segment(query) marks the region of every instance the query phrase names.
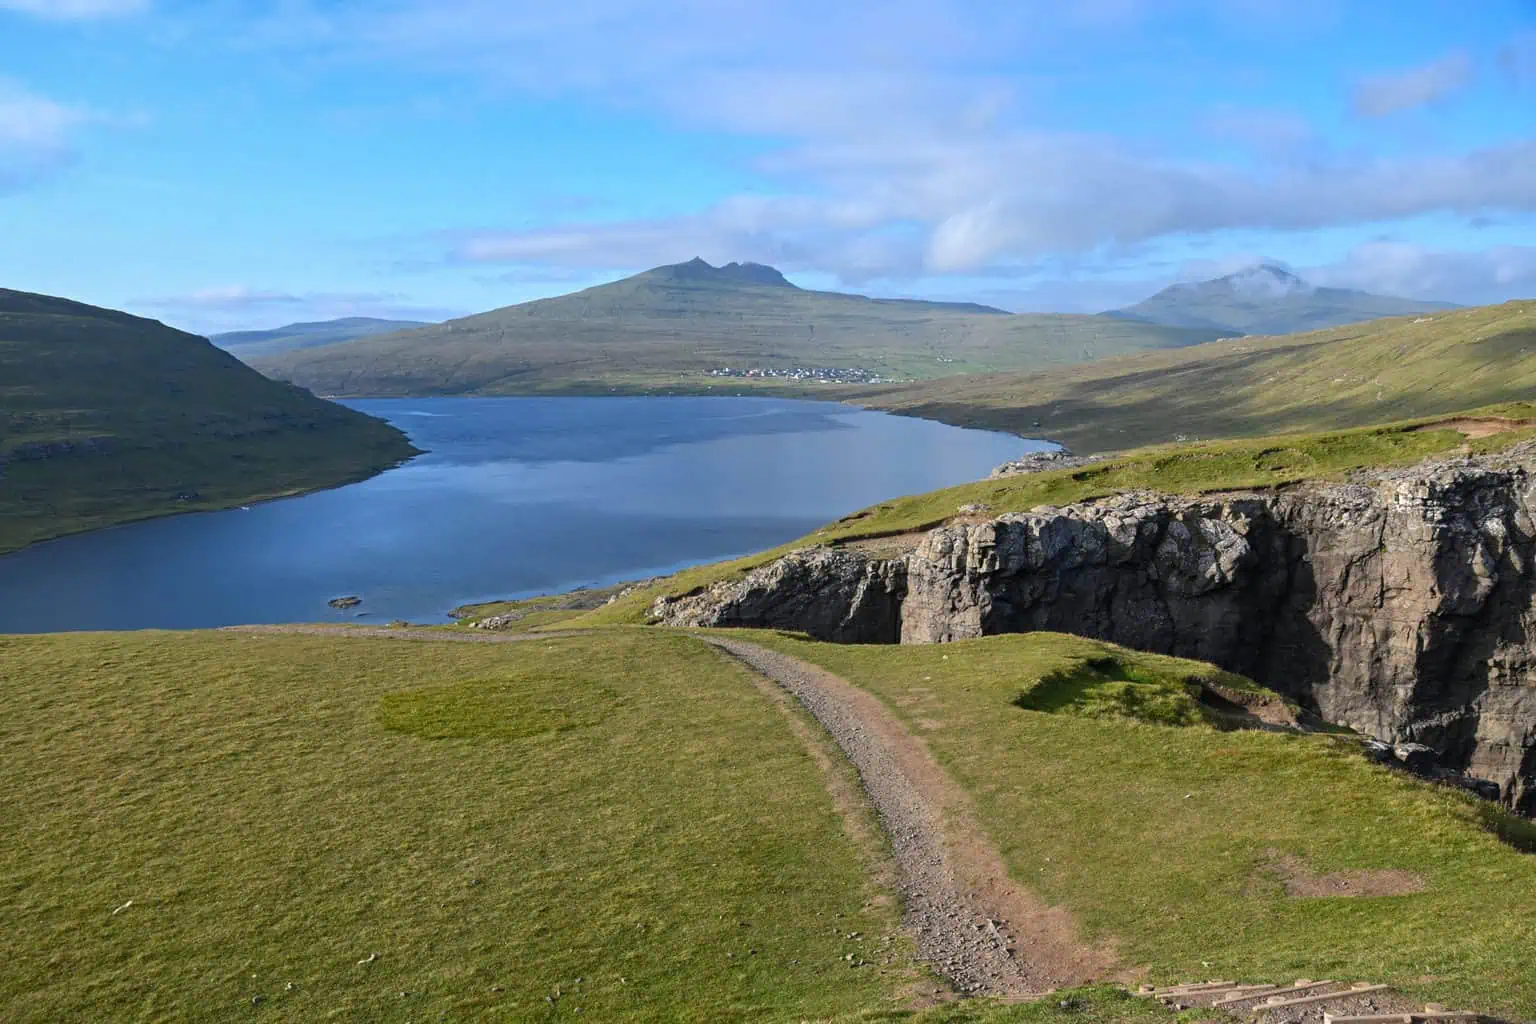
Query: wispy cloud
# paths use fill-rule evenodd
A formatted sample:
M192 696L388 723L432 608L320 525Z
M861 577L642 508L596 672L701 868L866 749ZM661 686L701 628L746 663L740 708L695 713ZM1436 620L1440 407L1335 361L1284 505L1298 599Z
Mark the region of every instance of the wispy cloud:
M138 309L151 310L182 327L204 334L249 329L266 329L297 321L316 321L356 316L437 321L460 315L467 311L420 304L397 292L293 292L228 284L182 294L146 298L131 304Z
M1536 30L1519 34L1501 47L1498 56L1499 65L1515 84L1525 86L1536 86Z
M74 157L73 140L77 130L93 118L86 109L58 102L32 93L15 83L0 79L0 193L30 184L69 163Z
M790 268L829 270L853 282L867 277L984 272L993 264L1151 241L1168 236L1247 228L1295 231L1449 210L1471 214L1484 209L1536 210L1536 142L1519 143L1452 157L1289 164L1262 170L1152 158L1109 140L1047 134L920 143L861 139L803 147L791 162L817 185L819 195L741 196L682 217L467 234L454 240L453 257L467 262L552 263L581 266L641 265L696 256L781 262Z
M0 0L0 11L11 11L56 20L87 20L123 16L147 12L150 7L150 0Z
M468 232L451 237L449 257L455 261L580 267L643 266L701 255L711 260L754 259L835 274L850 284L877 277L976 272L998 264L1237 228L1299 230L1445 210L1536 209L1536 143L1396 162L1330 155L1313 143L1311 125L1286 111L1217 110L1205 127L1244 143L1251 156L1234 162L1196 161L1096 135L1041 131L1030 125L1032 69L1089 37L1139 28L1197 5L1272 33L1277 13L1263 2L1104 0L1085 6L1028 0L1003 5L976 0L786 0L768 5L756 0L571 0L555 5L482 0L392 0L387 4L323 6L292 0L267 34L284 45L319 47L348 59L414 61L519 91L571 95L680 124L768 140L773 147L752 168L772 182L762 193L733 196L681 216L596 222L588 216L526 230ZM1362 82L1355 102L1373 116L1429 102L1464 83L1471 75L1470 57L1459 52L1429 66ZM1318 0L1289 21L1326 20L1332 4Z
M1472 57L1466 51L1455 51L1435 61L1399 72L1369 76L1359 81L1354 94L1354 106L1357 113L1366 117L1383 117L1425 106L1443 99L1470 84L1474 73Z
M1305 271L1318 284L1357 288L1378 293L1477 304L1498 302L1517 297L1536 297L1536 246L1505 245L1478 252L1437 251L1421 245L1396 241L1375 241L1356 247L1339 263Z

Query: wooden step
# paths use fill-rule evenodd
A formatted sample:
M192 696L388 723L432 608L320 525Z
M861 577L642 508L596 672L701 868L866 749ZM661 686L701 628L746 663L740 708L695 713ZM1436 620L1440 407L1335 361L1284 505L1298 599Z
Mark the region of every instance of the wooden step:
M1336 1016L1324 1012L1324 1024L1416 1024L1421 1021L1459 1021L1476 1020L1480 1018L1479 1014L1466 1011L1450 1011L1438 1005L1431 1004L1422 1011L1400 1014L1388 1014L1357 1016Z
M1138 991L1139 995L1154 997L1190 995L1225 988L1231 988L1239 984L1234 981L1212 981L1200 983L1189 983L1159 988L1143 985Z
M1256 1005L1251 1011L1260 1014L1302 1005L1307 1005L1356 996L1387 990L1390 986L1381 984L1357 983L1352 987L1347 989L1304 996L1294 999L1276 999L1270 996L1270 1001Z
M1308 992L1320 988L1338 983L1328 980L1314 982L1301 979L1291 986L1270 992L1260 993L1255 993L1245 996L1237 996L1215 1003L1212 1007L1221 1007L1225 1005L1243 1002L1261 996L1267 997L1274 996L1286 996Z
M1237 985L1189 991L1156 991L1153 997L1161 999L1180 999L1196 997L1206 998L1215 996L1245 998L1273 992L1276 986L1267 985ZM1248 995L1237 995L1244 992Z

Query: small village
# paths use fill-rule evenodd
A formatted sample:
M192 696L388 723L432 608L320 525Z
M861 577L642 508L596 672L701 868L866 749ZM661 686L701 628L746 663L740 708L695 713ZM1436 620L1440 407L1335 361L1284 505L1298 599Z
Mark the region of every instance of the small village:
M723 367L709 371L709 376L733 378L769 378L831 384L881 384L902 382L901 378L885 376L874 370L854 367L850 368L795 367L779 368L737 368Z

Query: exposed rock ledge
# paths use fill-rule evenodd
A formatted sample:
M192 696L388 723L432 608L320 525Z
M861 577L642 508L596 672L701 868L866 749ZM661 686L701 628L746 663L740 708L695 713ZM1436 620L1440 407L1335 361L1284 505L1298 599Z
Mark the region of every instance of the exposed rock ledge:
M1324 718L1389 743L1417 742L1434 748L1447 766L1498 784L1503 800L1526 814L1536 813L1536 564L1536 443L1504 453L1359 474L1348 483L1304 485L1277 491L1186 498L1147 493L939 527L903 558L879 559L836 547L798 550L736 582L654 605L653 618L671 625L787 628L837 642L928 643L1046 629L1100 638L1135 648L1206 660L1251 677L1317 710Z

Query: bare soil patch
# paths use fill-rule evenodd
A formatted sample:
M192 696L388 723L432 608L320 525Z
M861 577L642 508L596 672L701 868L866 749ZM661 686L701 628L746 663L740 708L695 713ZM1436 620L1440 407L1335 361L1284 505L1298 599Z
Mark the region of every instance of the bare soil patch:
M913 531L904 533L878 537L865 538L839 542L837 546L845 549L858 551L874 558L898 558L916 549L927 535L928 531Z
M1085 945L1068 911L1047 905L1035 894L1013 881L995 845L978 825L966 793L944 772L929 752L874 696L815 666L737 639L705 638L788 691L821 723L856 768L890 842L904 904L903 925L916 942L919 956L963 994L1026 999L1052 989L1104 977L1119 960L1112 949Z
M1455 430L1469 439L1476 439L1495 435L1529 425L1521 421L1494 417L1479 418L1461 417L1438 421L1412 428L1414 432L1433 430Z
M1422 875L1399 869L1357 870L1316 874L1300 859L1290 855L1271 852L1263 870L1278 876L1284 885L1287 895L1293 898L1338 898L1406 895L1425 891L1426 883Z

